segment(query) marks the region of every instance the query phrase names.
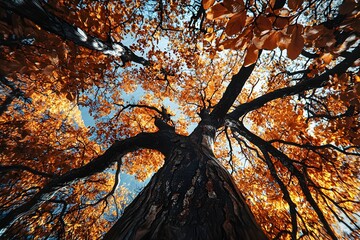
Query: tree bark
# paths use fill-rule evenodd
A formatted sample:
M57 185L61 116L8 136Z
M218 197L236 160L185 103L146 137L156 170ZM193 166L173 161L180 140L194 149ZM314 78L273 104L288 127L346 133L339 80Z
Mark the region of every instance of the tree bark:
M229 239L268 239L256 222L243 196L239 191L227 170L222 167L214 156L210 147L204 139L206 137L203 132L201 137L185 137L179 136L176 145L166 159L164 166L155 174L149 183L144 189L125 210L123 215L103 238L107 240L119 239L123 240L134 239L152 239L156 240L167 239L187 240L194 239L214 240Z

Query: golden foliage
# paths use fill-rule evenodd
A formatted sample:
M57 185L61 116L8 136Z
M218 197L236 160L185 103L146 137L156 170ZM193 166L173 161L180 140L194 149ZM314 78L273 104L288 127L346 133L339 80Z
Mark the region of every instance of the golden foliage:
M275 1L252 1L232 0L202 0L203 13L189 11L189 1L169 1L162 5L148 1L85 1L49 0L45 6L48 11L101 40L129 43L131 50L149 59L150 66L129 63L121 68L122 58L108 55L78 46L44 30L30 21L0 9L0 98L3 109L0 116L0 164L1 176L0 205L2 214L28 201L52 179L87 164L117 140L132 137L141 132L157 132L154 120L162 106L168 110L178 134L188 135L200 120L199 113L202 109L213 110L223 97L227 87L240 68L257 64L229 111L281 89L299 86L308 79L313 80L335 67L357 47L359 39L359 3L352 0L341 2L320 1L318 6L309 1L290 0L282 7L274 9ZM286 156L294 167L304 177L299 179L273 154L266 158L262 148L228 127L220 126L215 145L215 154L232 174L239 188L244 194L257 220L270 238L289 239L293 226L288 204L278 182L284 183L291 199L296 206L297 238L312 239L325 239L329 236L299 182L303 179L312 196L338 238L359 238L359 229L353 226L358 222L359 200L360 90L359 60L343 74L331 72L320 87L306 89L296 95L287 92L249 111L239 119L255 134ZM15 236L50 237L55 234L67 239L84 239L88 236L100 237L109 229L111 221L117 218L127 201L128 190L117 186L117 166L112 166L105 171L71 183L59 189L40 204L37 212L27 213L8 230ZM122 158L121 170L144 182L165 163L160 152L146 149L133 152ZM278 180L269 168L269 161L273 164ZM281 55L285 49L288 57ZM346 232L342 227L348 225Z

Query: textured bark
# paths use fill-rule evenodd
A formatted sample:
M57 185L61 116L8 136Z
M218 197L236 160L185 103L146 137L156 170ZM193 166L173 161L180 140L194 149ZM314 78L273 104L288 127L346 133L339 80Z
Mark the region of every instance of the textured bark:
M255 221L253 216L244 199L227 171L221 166L213 155L206 140L192 137L179 137L176 146L168 156L163 167L155 174L147 186L125 210L123 215L103 238L108 240L117 239L125 240L130 239L175 239L179 240L202 239L206 240L237 239L267 239L265 235Z

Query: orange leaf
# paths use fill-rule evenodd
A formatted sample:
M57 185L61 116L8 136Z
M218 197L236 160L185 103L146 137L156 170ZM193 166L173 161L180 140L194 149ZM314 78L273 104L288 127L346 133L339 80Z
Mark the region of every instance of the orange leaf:
M278 16L283 17L288 17L290 13L289 9L285 8L280 8L282 9L277 9L273 12Z
M291 37L287 35L282 33L283 32L279 32L278 37L279 37L279 41L277 42L277 46L282 50L287 49L291 41Z
M263 48L264 42L268 37L268 35L266 35L262 37L255 37L252 39L252 43L254 44L256 48L261 49Z
M226 9L227 8L231 13L237 13L244 10L245 8L244 2L241 0L224 0L224 2L222 3Z
M247 45L248 41L249 43L253 37L252 29L249 26L248 28L244 28L246 29L236 38L237 40L235 44L235 48L233 49L239 49L244 50Z
M272 28L272 24L268 18L262 15L261 15L257 18L256 23L257 28L261 31L260 32L268 30L271 30Z
M53 71L55 68L53 65L50 65L46 66L43 70L43 74L46 75L50 75Z
M276 18L273 24L274 26L275 27L279 29L282 29L289 24L289 22L288 18L282 17L276 17Z
M209 33L205 34L204 40L208 42L212 42L212 41L215 37L215 33L213 32L214 33Z
M268 35L270 36L265 40L263 45L262 48L268 50L272 50L276 48L277 46L278 40L279 42L279 36L282 35L278 32L272 32Z
M203 0L202 3L204 9L206 10L212 6L214 4L215 0Z
M247 50L246 57L245 56L244 64L242 64L246 67L251 65L257 61L258 55L258 50L255 46L255 45L252 44Z
M330 53L324 53L321 57L321 58L325 64L329 64L332 60L333 59L333 55Z
M231 18L227 24L225 31L225 33L229 36L239 33L243 28L245 24L246 18L246 12L244 11L240 12L242 13L237 14L232 17Z
M66 97L69 101L73 101L75 98L74 94L70 92L69 91L66 95Z
M351 14L354 10L355 8L356 10L357 3L354 2L356 1L350 0L344 0L339 9L340 14L344 15Z
M303 1L304 0L288 0L288 4L289 8L295 11L302 5Z
M291 41L287 49L287 54L289 58L293 60L296 59L301 52L304 46L304 39L302 35L302 27L295 27L292 32L291 39Z
M220 44L219 48L220 50L227 49L234 49L235 45L237 41L237 39L228 39L224 41Z
M207 14L207 18L211 20L213 20L219 18L224 17L228 14L230 14L229 10L226 8L221 4L217 4L210 8L210 9L208 13Z
M210 51L209 56L209 57L211 60L215 58L214 57L216 56L216 51Z
M304 36L307 42L312 42L319 38L321 35L325 33L325 27L322 25L318 25L320 26L312 26L306 27L304 32Z

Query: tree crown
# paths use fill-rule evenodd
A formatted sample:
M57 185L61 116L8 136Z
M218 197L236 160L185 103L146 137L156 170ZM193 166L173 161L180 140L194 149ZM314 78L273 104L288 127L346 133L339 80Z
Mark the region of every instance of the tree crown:
M120 216L129 199L129 190L119 184L119 172L132 174L139 180L144 180L159 169L177 138L197 133L214 140L213 153L221 164L230 172L262 228L270 238L287 239L358 238L360 233L358 221L359 207L360 104L359 47L359 4L356 0L330 1L273 0L267 1L248 0L158 1L86 1L0 0L0 76L1 102L0 113L1 203L2 234L17 236L83 238L90 235L100 237L110 228L112 222ZM91 125L83 119L84 114L90 115Z

